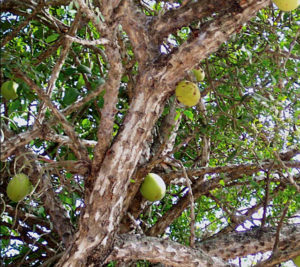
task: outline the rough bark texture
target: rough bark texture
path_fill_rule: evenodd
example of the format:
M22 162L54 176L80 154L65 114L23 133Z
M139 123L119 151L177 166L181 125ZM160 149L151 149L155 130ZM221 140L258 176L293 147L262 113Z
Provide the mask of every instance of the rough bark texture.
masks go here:
M126 1L120 9L124 12L121 16L121 23L127 31L134 49L135 54L142 70L140 74L130 108L123 123L124 127L120 132L110 149L106 152L99 171L96 175L92 191L86 200L87 207L81 220L79 232L77 233L75 242L57 266L83 266L87 261L91 263L95 261L100 262L104 261L112 249L114 239L121 219L124 214L122 210L128 186L142 150L142 145L159 116L166 97L173 88L177 81L183 77L184 73L219 47L221 43L228 39L238 26L247 21L261 8L267 5L270 1L246 1L245 6L232 10L230 16L224 15L215 21L207 25L195 40L180 47L178 51L171 55L167 60L163 59L164 64L160 67L162 60L158 59L157 68L148 70L144 62L153 56L147 45L151 44L144 39L146 29L139 22L146 19L144 15L134 10L131 1ZM94 248L98 248L97 259L92 259ZM190 62L182 65L183 61ZM130 29L126 26L130 24Z
M197 243L195 249L186 249L186 247L171 241L150 237L124 234L116 238L114 248L108 260L147 259L153 262L160 262L165 264L169 264L173 266L230 266L215 258L221 258L225 261L239 257L254 254L258 252L266 252L272 250L274 243L277 229L269 227L267 228L255 228L245 231L223 235L222 238L212 239L208 241ZM283 228L280 235L280 241L278 249L283 252L288 251L296 251L292 255L287 253L280 254L276 256L277 260L282 259L286 260L290 259L296 254L299 249L300 233L300 225L291 225Z
M198 244L197 248L201 249L210 255L221 257L225 260L232 259L236 257L242 257L246 255L254 254L258 252L263 252L272 251L274 243L277 229L268 227L270 228L254 228L250 230L243 232L235 232L228 234L222 236L215 239L211 239ZM278 249L281 251L284 251L296 249L299 245L300 237L300 225L295 225L287 226L283 228L280 234L280 241Z
M190 266L205 266L209 267L216 266L231 266L230 264L222 262L220 259L208 256L206 253L200 250L188 248L175 242L170 241L152 237L139 237L135 235L123 235L116 239L115 248L111 254L110 259L118 260L135 259L135 260L142 259L146 259L152 262L160 262L167 265L176 266L180 267L181 266L189 267Z

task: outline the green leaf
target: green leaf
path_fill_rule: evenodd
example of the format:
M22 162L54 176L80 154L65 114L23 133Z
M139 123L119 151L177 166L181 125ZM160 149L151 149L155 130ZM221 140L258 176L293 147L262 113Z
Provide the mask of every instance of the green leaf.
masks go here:
M83 120L82 123L81 122L83 128L88 129L91 127L91 123L89 119L88 120L87 118Z
M127 83L129 80L128 75L124 75L121 80L123 82Z
M72 75L77 72L77 68L76 68L71 67L66 69L65 68L64 73L68 76Z
M66 91L65 95L63 99L63 103L67 105L69 105L75 102L77 99L79 95L79 93L77 89L75 88L67 88Z
M82 74L81 73L78 79L78 81L76 87L80 89L85 85L85 82Z
M193 121L194 120L194 116L192 112L189 110L184 110L183 114L184 112L184 116L185 115L191 120Z
M82 64L77 67L77 68L79 72L87 74L91 74L92 73L90 68L85 65Z
M56 33L55 33L51 35L46 38L46 42L49 43L56 41L60 35Z
M176 121L180 118L181 114L181 112L178 108L176 111L176 115L174 119L174 121Z
M220 185L224 187L225 185L225 183L223 179L222 178L219 182Z

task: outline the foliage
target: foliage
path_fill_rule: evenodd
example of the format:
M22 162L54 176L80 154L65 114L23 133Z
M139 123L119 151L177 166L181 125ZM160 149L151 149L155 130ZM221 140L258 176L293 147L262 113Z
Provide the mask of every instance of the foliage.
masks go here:
M151 131L152 137L146 140L151 153L132 170L131 185L139 183L138 173L156 156L159 160L150 170L162 176L168 186L166 195L161 201L147 204L145 208L139 206L141 198L138 192L131 205L140 209L135 213L129 209L145 234L182 204L182 213L173 217L167 228L154 233L159 236L187 245L191 245L191 222L195 229L195 240L199 243L210 238L221 236L223 232L263 226L279 226L282 219L285 225L299 222L300 197L299 192L299 163L296 156L300 150L300 133L299 26L300 16L299 9L284 13L272 5L259 11L255 17L236 31L231 38L198 64L205 72L205 80L198 83L203 102L194 107L186 107L176 101L172 91L161 105L161 114ZM105 107L115 103L109 147L118 140L133 102L141 70L146 71L145 67L140 65L130 35L120 25L116 31L123 70L117 93L117 101L107 98L112 90L110 86L110 71L114 63L109 61L106 45L91 42L103 38L95 22L83 16L66 56L64 50L68 41L65 32L72 28L78 12L78 2L51 1L33 16L29 15L39 7L28 5L12 7L6 5L2 7L0 40L12 37L1 49L1 83L11 80L19 84L16 99L8 101L1 96L1 141L4 147L13 140L17 148L1 161L1 257L6 265L38 266L50 260L50 264L56 262L62 254L66 244L55 225L54 216L63 211L73 232L79 229L81 215L87 203L90 173L96 171L89 166L87 172L81 163L80 152L74 145L74 140L66 129L67 122L87 149L88 160L97 160L95 151L105 116ZM159 48L159 57L171 55L192 38L200 28L215 19L216 13L196 21L192 21L169 34ZM9 200L5 192L9 179L21 171L28 174L36 189L23 201L16 203ZM169 10L182 6L184 1L135 1L140 10L149 18L162 16ZM174 132L176 137L171 151L163 155L157 155L165 122L175 104L175 115L164 144ZM47 95L57 110L64 114L66 121L61 121L40 93L20 75L20 71ZM183 169L187 170L195 200L194 210L183 204L183 199L188 197L189 191ZM246 168L232 169L232 171L196 173L206 168L238 166L244 164ZM54 211L49 208L47 200L53 198L59 208ZM74 105L94 93L94 97L73 109ZM293 151L292 156L285 160L283 151ZM203 181L212 187L205 190L199 181ZM149 266L145 261L140 261L136 266ZM24 143L22 134L30 136ZM40 129L41 133L34 135L35 129ZM195 212L195 223L191 213ZM252 164L259 167L248 168Z

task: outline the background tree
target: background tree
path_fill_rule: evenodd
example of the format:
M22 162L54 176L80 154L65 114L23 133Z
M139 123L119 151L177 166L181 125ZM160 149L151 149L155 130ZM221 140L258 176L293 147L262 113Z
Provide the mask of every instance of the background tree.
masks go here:
M299 68L299 9L291 12L281 12L268 0L223 1L219 0L137 1L130 0L74 1L1 0L1 83L12 81L18 82L17 98L10 100L1 97L1 254L3 265L20 266L117 266L149 266L154 263L176 266L226 266L231 264L265 266L273 266L300 255L300 228L299 223L300 193L299 156L300 151ZM198 84L202 99L195 107L185 107L174 98L175 85L184 79L192 79L191 69L202 66L207 78ZM148 172L154 172L162 177L167 185L167 195L160 201L149 203L139 194L139 187ZM18 203L11 201L5 193L10 178L18 173L26 173L35 188L30 195Z

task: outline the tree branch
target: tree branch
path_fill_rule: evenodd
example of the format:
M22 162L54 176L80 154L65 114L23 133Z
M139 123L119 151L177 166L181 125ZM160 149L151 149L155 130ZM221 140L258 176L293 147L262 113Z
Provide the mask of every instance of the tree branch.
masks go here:
M274 170L282 168L280 164L266 163L258 164L250 164L232 165L217 167L210 167L200 168L197 170L188 170L187 173L189 177L200 177L205 174L227 173L227 176L223 179L225 183L227 183L238 178L243 174L250 175L259 171L263 168L263 169L268 168L272 166ZM182 212L186 209L189 204L189 200L187 195L183 197L156 222L156 224L146 231L147 235L155 236L163 233L168 226L172 223L174 219L181 215ZM195 200L201 196L201 195L205 194L211 190L217 188L221 186L218 182L222 179L220 177L216 177L209 180L204 181L200 180L193 185L192 188ZM176 178L180 177L184 177L184 173L175 171L177 172L171 172L168 174L161 174L166 182ZM285 165L291 167L296 168L300 168L300 161L293 161L291 162L286 162Z
M97 134L98 142L94 150L94 158L92 166L92 174L95 174L99 169L104 158L106 152L111 145L113 128L115 117L117 110L116 105L118 101L119 86L120 86L123 70L120 57L119 48L115 42L114 46L106 47L106 53L109 61L112 64L109 72L107 81L105 85L106 91L104 97L104 106L101 110L101 119Z
M268 227L266 228L253 228L247 231L231 233L220 237L197 244L195 249L189 248L172 241L152 237L148 237L126 234L122 235L116 239L115 246L107 262L111 260L131 260L146 259L152 262L160 262L165 264L169 264L173 266L198 266L197 263L201 266L208 266L215 257L221 258L225 261L238 257L242 257L260 252L264 253L273 249L274 240L277 229L276 227ZM300 228L298 223L293 225L288 225L283 227L281 233L282 237L278 245L282 257L287 260L299 254ZM218 261L213 263L213 266L224 266L224 263Z
M217 258L211 257L199 249L193 249L172 241L151 237L139 236L124 234L117 238L115 244L114 248L110 256L107 260L107 262L111 260L134 260L145 259L153 263L160 262L168 265L181 267L204 266L214 266L218 267L225 266L233 266L224 262L223 262Z
M94 159L92 165L92 175L89 177L95 177L96 173L99 169L104 158L106 152L111 144L113 127L114 123L115 116L117 112L116 106L118 99L119 88L123 71L122 63L118 45L115 41L116 29L116 25L109 26L103 23L102 23L100 19L97 19L97 15L81 0L77 0L81 11L85 13L90 20L95 24L99 33L109 40L109 45L106 45L105 50L107 57L108 63L111 63L110 67L107 80L105 84L106 91L104 97L104 106L101 110L101 119L97 134L98 142L94 150ZM89 180L87 188L91 185Z
M266 162L261 162L258 164L233 164L224 166L212 167L202 167L197 169L191 170L187 170L187 173L189 177L197 177L202 175L209 174L227 173L231 175L231 176L243 174L248 175L252 174L270 167L272 166L275 169L280 169L282 165L278 164L274 164L274 167L272 162L270 162L264 161ZM179 177L184 177L184 175L182 171L171 171L170 173L166 174L161 173L160 175L165 176L165 180L168 181L172 180ZM289 161L285 162L285 165L290 168L299 168L300 166L300 161L295 160L297 161Z
M50 79L49 78L48 86L46 90L46 94L51 98L52 92L55 86L55 82L57 81L58 76L65 61L67 57L69 50L71 47L73 41L67 38L64 38L64 39L61 44L62 44L62 48L59 59L57 61L54 67L53 68ZM75 35L80 25L81 18L81 14L82 13L78 12L77 13L69 31L69 35L71 36ZM44 102L42 102L40 106L40 109L36 119L35 124L42 124L45 114L46 110L46 106Z
M1 161L5 161L8 157L12 155L15 150L20 147L22 147L29 143L30 141L40 137L42 136L42 130L43 129L40 128L36 129L32 129L28 131L15 135L1 142L1 152L0 159Z
M175 120L176 116L176 109L177 105L175 100L173 103L170 103L170 110L168 114L163 118L161 125L155 137L151 148L149 147L148 140L144 142L145 146L144 149L151 150L146 152L150 156L146 157L142 154L139 164L144 164L137 169L134 175L135 179L135 184L130 184L124 204L123 210L126 211L127 209L136 219L143 210L142 208L145 204L146 200L139 194L137 194L139 188L143 178L157 165L163 161L164 161L166 155L173 150L174 145L181 119L181 117ZM121 233L126 233L130 230L130 226L131 222L128 218L123 218Z
M120 9L119 16L121 21L121 25L128 35L130 39L131 44L133 48L134 54L139 64L139 68L140 72L144 67L145 63L149 60L153 60L154 55L159 51L157 47L151 42L146 24L147 18L145 14L143 13L134 5L132 0L128 1L124 1Z
M236 1L208 0L198 1L195 2L191 1L186 5L182 7L168 11L160 16L156 16L151 23L151 33L152 39L156 43L160 43L164 37L168 36L168 34L173 33L178 29L189 24L194 21L199 20L212 14L219 11L230 12L238 7Z
M44 141L45 140L50 141L57 143L68 145L71 146L69 145L73 142L72 141L68 136L56 134L52 132L50 132L43 136ZM81 139L82 144L85 146L90 147L94 147L97 143L97 142L93 140L89 140Z
M54 115L59 121L62 125L67 134L70 138L72 141L72 149L74 153L77 157L79 159L84 159L89 160L86 148L84 147L76 133L73 127L68 121L66 118L52 102L48 94L47 94L40 88L24 73L18 69L14 69L15 74L20 78L26 82L29 86L31 88L36 92L41 100L45 102L45 103L52 111Z
M276 237L277 227L273 227L261 228L256 227L249 230L241 232L226 233L226 235L222 235L216 238L212 239L200 243L195 247L201 249L207 253L212 256L217 256L223 258L223 260L233 259L237 257L243 257L252 254L256 254L261 251L262 253L273 250L274 242ZM281 239L278 243L278 251L284 251L289 250L291 251L295 248L299 246L300 242L300 224L296 224L292 225L288 225L284 226L281 230Z
M203 26L197 36L182 44L175 52L170 54L167 59L168 63L166 68L166 57L161 57L161 62L158 61L158 67L161 63L163 67L162 72L159 78L160 79L170 84L170 88L174 88L174 84L175 84L184 77L186 71L190 70L192 68L211 53L217 50L220 46L223 43L229 39L239 26L246 22L255 15L257 11L267 6L270 2L270 0L248 0L243 2L243 6L237 10L232 10L232 12L223 14L217 18Z
M37 6L35 9L32 13L33 14L29 14L25 21L23 21L20 25L13 29L13 31L6 36L2 41L1 43L1 47L3 47L10 41L20 32L22 28L26 27L30 21L31 20L35 17L38 12L45 6L45 4L42 0Z
M264 205L264 202L263 201L254 206L249 208L246 213L239 217L237 221L235 222L233 222L221 230L217 233L207 238L206 240L211 239L217 238L219 236L224 235L235 230L238 226L243 224L248 220L250 220L253 215ZM274 191L273 189L273 193L269 200L273 199L277 194L283 190L282 185L279 185Z
M280 251L275 254L273 254L270 258L255 265L255 267L271 267L278 266L276 265L286 261L291 260L300 255L300 246L297 246L297 247Z
M281 230L283 226L284 219L288 211L290 203L290 201L288 201L285 205L285 207L284 207L282 215L278 224L273 247L273 252L275 255L278 250L278 246L280 241L280 236Z

